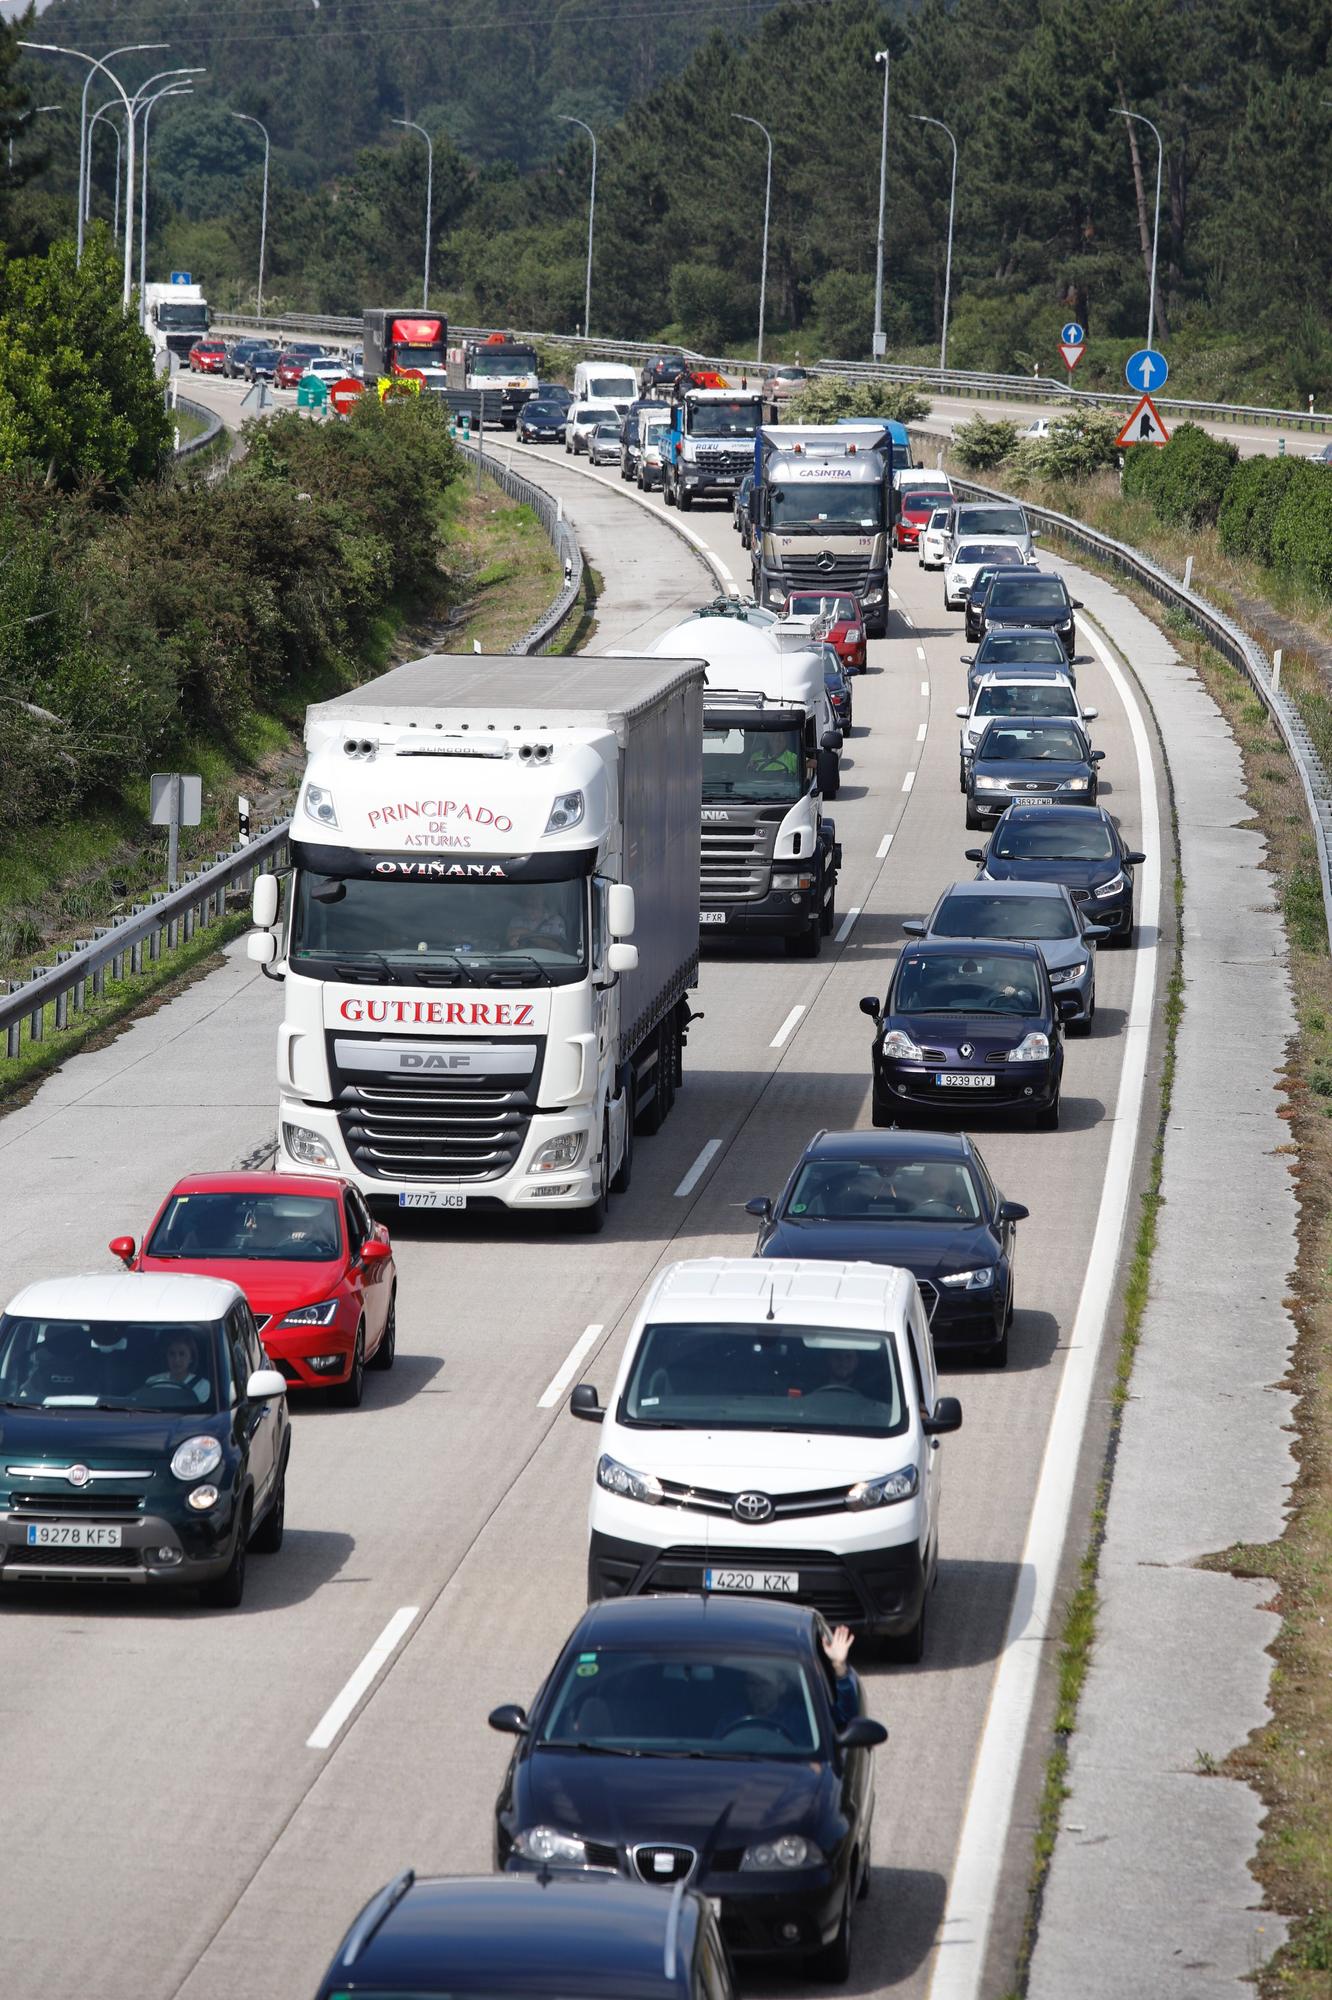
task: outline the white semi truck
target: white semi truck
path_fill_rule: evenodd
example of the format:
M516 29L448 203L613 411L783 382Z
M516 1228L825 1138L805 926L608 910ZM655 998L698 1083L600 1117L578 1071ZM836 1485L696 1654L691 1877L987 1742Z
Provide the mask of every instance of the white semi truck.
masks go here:
M194 344L207 335L210 329L210 314L203 289L198 283L180 282L147 284L144 288L144 323L155 352L173 351L183 363Z
M292 870L283 930L277 877L258 878L249 955L285 978L285 1013L278 1039L278 1168L345 1174L368 1198L417 1208L561 1211L587 1232L604 1224L608 1193L628 1186L634 1135L658 1129L678 1089L698 957L699 812L703 661L432 656L401 666L363 687L307 711L307 764L291 826Z

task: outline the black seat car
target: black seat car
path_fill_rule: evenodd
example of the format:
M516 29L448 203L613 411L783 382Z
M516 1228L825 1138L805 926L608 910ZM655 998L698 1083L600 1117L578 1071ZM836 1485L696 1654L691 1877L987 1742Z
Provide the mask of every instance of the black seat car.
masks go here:
M881 1262L908 1269L916 1279L930 1314L931 1337L937 1351L980 1350L993 1365L1005 1366L1014 1304L1014 1254L1016 1225L1029 1210L1002 1197L973 1142L965 1134L889 1131L818 1132L806 1147L776 1202L759 1196L746 1205L759 1221L757 1257Z
M876 1023L872 1051L872 1120L876 1127L915 1121L921 1112L973 1115L977 1112L1024 1115L1039 1126L1057 1127L1064 1056L1061 1016L1077 1007L1072 995L1057 1001L1040 948L1025 942L966 943L932 939L908 943L901 951L885 1001L867 995L859 1005Z
M1106 942L1128 947L1134 936L1134 868L1146 861L1143 852L1131 848L1105 807L1037 806L1011 804L997 822L987 848L966 849L966 858L978 863L978 880L1061 883L1095 924L1110 933Z
M1059 639L1071 661L1076 653L1075 613L1082 601L1072 599L1061 575L1029 569L995 573L979 607L977 631L973 633L969 612L968 637L1004 626L1049 630Z
M495 1709L490 1726L518 1739L496 1803L495 1857L499 1869L591 1868L668 1889L682 1880L720 1905L722 1934L731 1953L812 1958L824 1976L840 1982L849 1976L852 1908L868 1881L873 1796L872 1749L887 1738L883 1725L861 1713L858 1684L836 1699L833 1670L822 1645L829 1631L819 1612L790 1602L714 1595L615 1598L592 1605L576 1626L528 1712L513 1704Z
M318 2000L373 1992L377 2000L429 2000L429 1996L522 1996L527 2000L575 1994L593 2000L732 2000L732 1985L724 1946L707 1899L681 1884L670 1894L609 1879L605 1873L419 1879L409 1870L372 1897L348 1931L318 1989Z
M519 412L516 425L518 440L522 442L563 442L565 434L567 405L551 400L535 398L529 400Z

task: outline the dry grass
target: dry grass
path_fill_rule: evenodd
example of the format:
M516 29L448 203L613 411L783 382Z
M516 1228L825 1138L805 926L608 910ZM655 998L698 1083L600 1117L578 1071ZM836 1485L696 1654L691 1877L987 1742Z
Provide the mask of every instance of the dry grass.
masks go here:
M479 640L482 653L499 653L528 630L558 593L563 576L541 521L530 508L511 500L486 479L478 489L470 478L451 489L447 516L453 535L463 537L468 554L461 581L468 598L461 618L448 632L450 650L469 651Z

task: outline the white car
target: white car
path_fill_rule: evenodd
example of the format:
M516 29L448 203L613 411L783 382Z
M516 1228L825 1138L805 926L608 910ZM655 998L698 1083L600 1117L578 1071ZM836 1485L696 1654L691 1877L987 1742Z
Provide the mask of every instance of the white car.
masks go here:
M952 548L947 557L944 576L944 606L947 611L961 609L978 571L987 564L1016 562L1024 563L1030 560L1018 537L995 537L980 541L961 541Z
M948 532L952 509L945 507L934 511L918 539L918 560L922 568L931 570L944 568L946 563Z
M644 434L638 457L636 479L640 490L649 491L661 486L663 474L663 447L670 428L668 422L649 424Z
M1098 717L1097 708L1081 708L1073 681L1064 673L1010 675L987 675L980 681L972 707L960 706L954 711L962 723L959 740L960 788L965 792L969 760L988 721L994 717L1051 717L1076 721L1088 735L1087 725Z
M600 422L614 419L618 423L621 417L616 404L607 400L573 402L567 413L565 439L566 454L587 453L592 433Z
M306 377L313 376L329 386L348 378L350 373L350 365L345 357L330 355L311 357L304 372Z
M1031 421L1025 429L1024 435L1037 438L1047 437L1051 431L1052 420L1047 417L1037 417Z
M744 1593L816 1604L828 1619L894 1640L905 1657L919 1657L937 1563L941 1460L934 1438L961 1425L961 1410L952 1398L940 1400L929 1318L913 1275L890 1265L822 1261L713 1258L671 1265L652 1284L630 1334L610 1399L604 1409L589 1383L573 1390L571 1413L602 1426L589 1515L588 1598L669 1592Z

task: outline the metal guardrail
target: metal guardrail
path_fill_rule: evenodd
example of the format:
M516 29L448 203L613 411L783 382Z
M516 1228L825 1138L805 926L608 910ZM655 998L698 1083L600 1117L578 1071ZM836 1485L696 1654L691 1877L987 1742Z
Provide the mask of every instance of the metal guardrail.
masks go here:
M1189 618L1210 646L1246 676L1270 714L1298 771L1314 833L1325 916L1332 936L1332 781L1297 707L1274 678L1272 664L1259 643L1201 593L1185 585L1149 557L1078 520L993 489L953 477L951 483L958 494L1022 505L1030 521L1080 552L1088 554L1127 577L1159 601Z
M204 422L205 428L203 432L178 444L173 455L179 460L204 449L214 441L224 427L221 415L214 411L183 396L178 396L174 407L187 413Z

